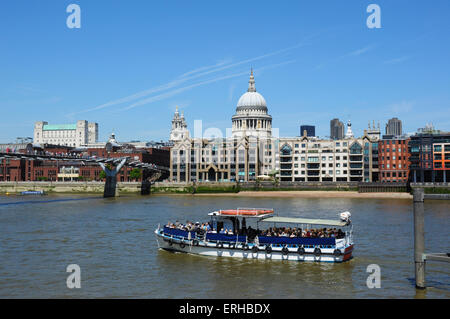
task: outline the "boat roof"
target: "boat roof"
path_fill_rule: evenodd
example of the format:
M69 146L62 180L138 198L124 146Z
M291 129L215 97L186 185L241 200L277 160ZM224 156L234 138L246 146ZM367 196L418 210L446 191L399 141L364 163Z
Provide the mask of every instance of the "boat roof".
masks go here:
M273 216L274 212L274 210L273 209L263 208L237 208L239 209L234 209L220 210L212 212L207 215L211 216L234 217L257 218L263 218Z
M342 227L347 225L347 222L339 220L317 219L299 218L283 217L275 216L273 217L269 217L262 220L262 222L284 223L305 224L325 225L328 226L337 226Z

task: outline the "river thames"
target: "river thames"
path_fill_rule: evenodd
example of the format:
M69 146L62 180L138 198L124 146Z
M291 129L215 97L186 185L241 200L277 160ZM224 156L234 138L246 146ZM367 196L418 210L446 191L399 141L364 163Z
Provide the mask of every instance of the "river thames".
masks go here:
M65 194L39 197L0 196L0 298L7 298L400 298L450 298L450 266L445 263L428 262L426 270L426 283L428 287L425 291L416 291L414 284L412 200L406 199L288 198L267 197L263 198L179 195L125 196L113 199L104 199L98 196L72 195ZM209 211L239 207L273 207L278 215L298 217L337 218L339 213L347 210L352 213L355 247L352 260L343 264L306 263L279 261L242 260L232 258L204 257L158 250L154 232L155 228L170 221L205 221ZM445 201L425 201L426 252L449 252L450 204ZM65 268L70 264L78 264L81 269L81 289L67 289L66 282L68 275ZM366 270L371 263L381 267L381 288L369 289L365 283L369 274Z

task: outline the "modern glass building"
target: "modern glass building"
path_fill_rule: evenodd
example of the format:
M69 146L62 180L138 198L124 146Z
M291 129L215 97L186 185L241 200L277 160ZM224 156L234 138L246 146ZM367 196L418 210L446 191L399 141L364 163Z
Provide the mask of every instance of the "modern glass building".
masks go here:
M340 120L336 118L330 121L330 138L333 139L343 139L344 137L344 123L340 121L338 121Z
M306 136L311 137L312 137L316 136L315 131L315 126L309 125L301 125L300 128L300 136L304 136L305 130L306 132Z
M414 183L419 182L448 182L450 178L450 132L428 131L423 131L411 136L408 146L410 154L410 176L409 180Z

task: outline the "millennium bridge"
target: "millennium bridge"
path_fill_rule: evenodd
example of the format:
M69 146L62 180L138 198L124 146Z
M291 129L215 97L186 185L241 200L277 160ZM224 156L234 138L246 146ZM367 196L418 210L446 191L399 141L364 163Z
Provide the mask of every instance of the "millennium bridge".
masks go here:
M162 174L168 172L169 168L150 163L146 163L135 160L128 156L113 158L89 157L82 157L66 155L32 154L24 153L0 152L0 160L4 159L21 160L23 159L32 161L36 160L45 161L65 161L96 164L100 165L106 175L106 180L104 188L104 197L115 197L116 193L117 175L123 166L128 167L141 169L145 172L142 183L142 193L149 192L151 184L161 177Z

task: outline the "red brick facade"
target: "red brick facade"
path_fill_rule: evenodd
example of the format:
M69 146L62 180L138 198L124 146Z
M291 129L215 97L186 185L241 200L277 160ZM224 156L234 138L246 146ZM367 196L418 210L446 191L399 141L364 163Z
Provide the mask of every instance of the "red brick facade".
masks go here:
M58 146L43 147L45 148L21 150L22 153L31 152L35 154L55 155L55 160L25 160L27 159L15 160L6 158L0 160L0 181L37 181L41 180L50 181L55 181L62 180L61 175L63 168L71 169L75 170L78 176L72 179L76 180L101 181L101 176L102 168L97 164L80 161L65 161L57 159L59 156L74 155L81 157L85 156L103 158L117 158L127 156L134 160L146 163L150 163L162 166L169 167L170 159L169 150L149 148L140 150L133 150L127 149L125 152L120 149L116 149L109 153L103 148L94 148L80 151L70 147ZM133 168L127 167L123 167L117 176L117 180L122 182L136 181L129 176ZM137 181L142 181L142 172L140 177Z
M24 180L24 174L23 169L25 160L21 160L3 159L4 160L0 160L0 181L20 181Z
M408 138L394 138L392 139L384 139L379 141L378 149L379 171L379 178L380 182L407 182L409 173L409 164Z

